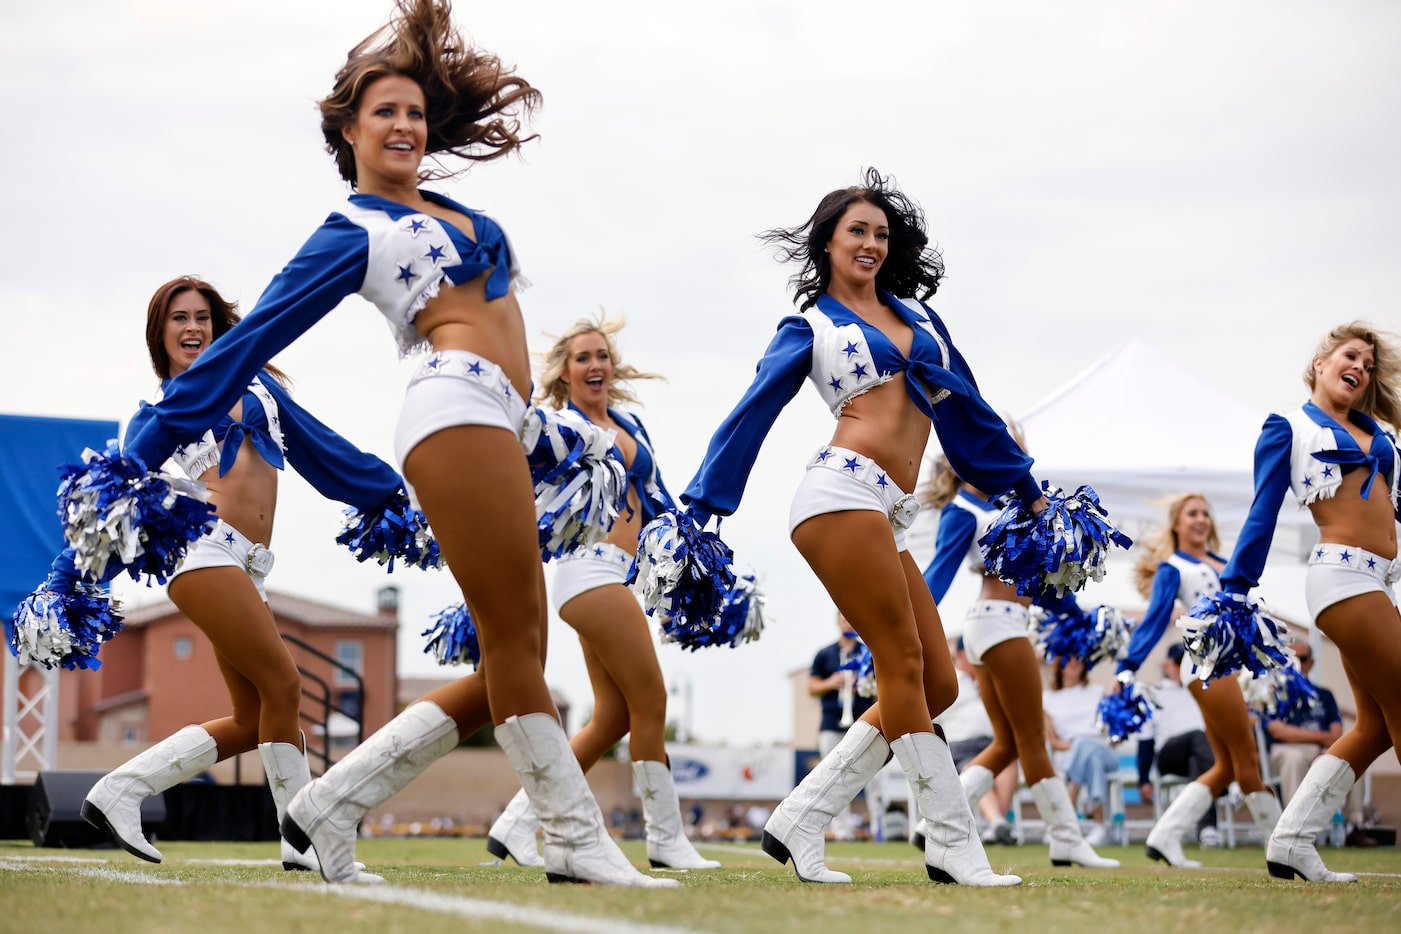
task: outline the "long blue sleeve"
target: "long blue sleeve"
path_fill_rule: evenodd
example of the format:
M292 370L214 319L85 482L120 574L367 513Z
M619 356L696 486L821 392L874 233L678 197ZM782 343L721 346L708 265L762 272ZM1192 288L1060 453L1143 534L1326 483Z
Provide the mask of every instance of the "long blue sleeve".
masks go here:
M1168 562L1161 562L1155 572L1149 600L1149 605L1143 617L1133 629L1126 657L1117 662L1116 672L1137 671L1162 637L1173 615L1173 611L1181 585L1181 574L1177 567Z
M977 519L969 511L949 503L941 510L937 532L934 555L924 572L924 578L936 603L943 599L970 550L977 527Z
M1221 574L1222 588L1227 593L1244 594L1257 585L1267 560L1280 509L1290 486L1290 464L1293 438L1290 423L1283 417L1272 413L1266 420L1255 450L1255 495L1230 560Z
M757 366L755 378L742 398L713 434L701 466L681 497L695 521L702 527L712 515L729 516L737 508L762 444L781 411L799 390L811 366L813 335L809 324L800 316L790 316L783 319L775 336Z
M368 512L382 504L404 484L397 472L381 459L361 450L318 420L299 404L271 377L261 380L278 405L287 462L323 496Z
M1013 489L1024 505L1030 505L1044 494L1031 472L1033 460L1012 438L1003 419L990 407L981 395L969 366L955 346L945 324L928 306L924 306L932 323L946 341L949 354L949 370L964 379L973 392L967 394L953 393L935 406L934 428L944 452L958 477L992 498Z
M335 213L309 239L285 269L274 278L253 309L242 322L215 341L190 368L171 381L163 401L150 408L138 431L129 435L126 451L139 457L151 470L165 461L179 444L198 438L232 408L251 380L272 358L362 286L367 264L367 232Z

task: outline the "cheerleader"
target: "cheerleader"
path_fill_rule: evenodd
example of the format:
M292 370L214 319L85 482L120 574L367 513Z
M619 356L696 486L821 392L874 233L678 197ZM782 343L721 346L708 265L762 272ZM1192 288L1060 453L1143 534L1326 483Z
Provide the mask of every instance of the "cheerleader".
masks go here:
M1394 586L1401 574L1395 531L1401 514L1401 470L1393 430L1401 421L1401 392L1398 387L1398 338L1359 321L1338 326L1323 337L1303 374L1311 396L1299 410L1267 418L1255 451L1255 498L1231 559L1222 575L1222 591L1242 599L1257 584L1270 547L1279 508L1288 492L1311 511L1320 540L1310 554L1305 598L1316 625L1339 649L1355 701L1356 721L1311 767L1268 839L1266 859L1272 877L1355 883L1355 875L1329 871L1316 850L1315 839L1343 804L1357 776L1401 740L1401 626Z
M721 863L701 858L685 835L679 803L664 744L667 693L648 623L635 595L623 582L635 557L641 527L675 504L662 481L649 437L639 417L615 406L638 402L626 382L655 376L623 363L614 340L624 322L600 316L597 320L582 319L556 341L546 354L537 399L558 409L566 407L594 425L617 433L613 455L627 467L627 507L603 542L576 549L557 560L551 596L558 614L578 634L594 694L593 717L569 742L584 772L627 734L634 779L642 797L648 859L653 867L680 869L717 869ZM501 860L509 856L521 865L542 865L536 849L537 820L524 790L515 796L488 832L487 849Z
M532 379L524 324L515 293L520 266L504 232L492 218L418 185L427 178L444 176L443 156L489 162L521 148L520 117L539 102L539 91L458 35L446 0L397 0L395 17L352 49L320 107L323 137L343 179L355 190L274 279L246 320L176 381L126 447L144 463L157 463L218 420L261 367L350 295L359 292L384 314L401 355L425 354L409 384L396 429L395 450L414 505L421 505L480 632L482 663L476 672L422 697L294 798L283 823L283 834L301 850L314 845L326 881L382 881L357 869L353 858L361 817L490 720L544 827L546 871L551 880L675 888L676 880L650 878L631 866L613 841L559 723L544 677L546 615L534 492L523 444Z
M1200 708L1215 765L1181 789L1153 826L1146 841L1147 856L1179 868L1200 868L1200 862L1184 857L1181 839L1193 830L1234 780L1239 784L1254 821L1264 837L1268 837L1281 815L1278 800L1262 780L1257 745L1241 686L1235 677L1216 678L1208 687L1201 682L1197 667L1185 658L1181 668L1181 679ZM1167 526L1153 538L1135 566L1136 587L1150 601L1143 617L1133 630L1127 656L1118 663L1117 673L1136 672L1162 637L1173 618L1191 608L1201 596L1217 591L1225 561L1217 552L1219 543L1209 502L1199 493L1181 493L1168 501Z
M993 741L959 774L961 785L970 806L976 808L1002 770L1020 760L1021 771L1048 829L1051 864L1109 868L1119 867L1119 861L1098 856L1081 834L1078 816L1064 780L1056 773L1048 753L1041 667L1029 636L1031 599L1017 594L1015 588L988 572L977 541L985 535L1000 511L983 492L960 479L943 455L934 464L927 504L941 508L934 555L923 575L936 604L943 599L960 565L964 564L981 578L979 598L968 608L962 639L993 729ZM1008 427L1019 446L1024 446L1018 425ZM1079 612L1071 599L1065 598L1063 609Z

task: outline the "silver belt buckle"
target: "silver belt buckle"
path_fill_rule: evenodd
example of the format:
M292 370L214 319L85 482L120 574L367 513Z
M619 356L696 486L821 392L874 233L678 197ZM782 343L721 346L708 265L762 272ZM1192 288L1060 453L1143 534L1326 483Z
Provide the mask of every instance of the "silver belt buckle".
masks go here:
M902 496L891 509L890 520L893 526L902 530L908 530L919 513L921 507L916 497L912 494L907 493Z
M266 577L274 565L274 555L267 547L261 544L253 544L250 549L245 560L245 566L248 573Z

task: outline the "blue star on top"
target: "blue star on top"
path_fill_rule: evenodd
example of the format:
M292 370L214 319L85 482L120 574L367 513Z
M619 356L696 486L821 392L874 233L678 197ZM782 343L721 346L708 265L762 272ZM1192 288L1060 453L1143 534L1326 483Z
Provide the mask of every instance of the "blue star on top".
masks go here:
M877 486L884 488L889 485L886 475L884 473L880 473L876 481Z
M1375 569L1376 565L1376 561L1374 557L1369 557L1366 562L1366 564L1369 570Z
M235 542L235 535L231 532L227 532L224 537L225 538L225 542L231 544Z
M830 457L832 453L830 449L824 449L818 453L816 457L817 462L822 463L826 461Z
M866 364L858 363L851 372L856 377L859 383L859 380L868 376Z
M422 257L434 263L435 265L444 260L446 257L445 247L436 245L430 244L430 250Z
M442 365L443 361L441 357L436 355L428 361L427 366L431 369L435 370Z
M854 474L860 465L858 457L850 457L845 459L842 465L842 469L849 470Z
M848 359L852 356L859 352L859 345L849 340L847 344L841 351L847 355Z
M834 391L840 391L842 388L842 382L840 378L834 376L829 382L829 384Z
M1325 478L1332 476L1332 472L1333 468L1331 464L1330 466L1325 466L1322 472Z
M1351 553L1344 549L1339 556L1340 560L1344 563L1348 563L1352 557Z
M472 375L479 376L483 375L483 369L480 360L473 360L470 364L468 368L469 371Z
M428 223L426 218L416 217L410 220L407 230L414 237L428 228Z
M1303 481L1304 487L1312 487L1312 480L1311 476L1306 476Z
M1317 558L1322 559L1326 553L1323 549L1319 548L1315 554Z
M406 286L410 286L413 280L421 276L414 273L412 263L398 266L399 271L396 277L397 281L402 281Z

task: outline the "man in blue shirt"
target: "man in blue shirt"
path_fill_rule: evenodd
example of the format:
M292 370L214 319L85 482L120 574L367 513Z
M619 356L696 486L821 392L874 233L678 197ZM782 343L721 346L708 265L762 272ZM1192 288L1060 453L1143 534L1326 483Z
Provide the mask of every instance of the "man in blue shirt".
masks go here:
M837 641L819 650L813 659L808 680L808 694L818 698L821 708L821 719L819 727L819 753L824 759L838 744L850 725L874 703L874 698L864 697L855 691L855 671L840 669L854 654L858 645L858 635L839 612L836 624L840 634ZM848 808L834 819L832 829L838 839L850 839L853 835Z

